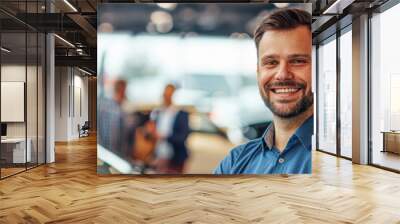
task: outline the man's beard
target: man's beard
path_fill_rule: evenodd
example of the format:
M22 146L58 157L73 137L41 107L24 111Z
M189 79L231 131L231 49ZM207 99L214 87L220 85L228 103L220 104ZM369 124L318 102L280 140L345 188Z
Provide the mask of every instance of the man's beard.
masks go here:
M281 109L277 107L273 101L272 103L268 96L270 89L269 91L269 86L264 87L264 92L260 87L260 94L263 100L265 105L270 109L273 114L279 117L284 118L291 118L296 116L306 111L309 107L313 105L313 95L311 91L310 91L305 94L303 94L303 97L297 102L296 102L294 107L290 108ZM282 84L278 82L277 86L282 86L287 84L284 81ZM303 87L300 91L305 91Z

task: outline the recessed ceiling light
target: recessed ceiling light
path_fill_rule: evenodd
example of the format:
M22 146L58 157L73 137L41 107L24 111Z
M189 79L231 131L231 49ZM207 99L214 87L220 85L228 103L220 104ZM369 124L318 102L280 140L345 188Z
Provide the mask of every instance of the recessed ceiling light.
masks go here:
M326 15L327 14L342 14L344 9L354 2L356 0L337 0L327 8L322 14Z
M60 36L56 34L53 35L65 43L73 48L75 48L75 45L74 45L70 42Z
M278 8L284 8L289 6L289 3L272 3Z
M12 51L6 48L2 47L0 48L2 52L3 51L7 53L10 53Z
M157 3L157 5L161 8L169 10L172 10L176 8L177 4L178 3Z
M64 1L73 11L78 12L78 10L69 2L67 1L69 0L64 0Z
M91 76L93 74L85 70L78 67L78 71L79 70L84 73Z

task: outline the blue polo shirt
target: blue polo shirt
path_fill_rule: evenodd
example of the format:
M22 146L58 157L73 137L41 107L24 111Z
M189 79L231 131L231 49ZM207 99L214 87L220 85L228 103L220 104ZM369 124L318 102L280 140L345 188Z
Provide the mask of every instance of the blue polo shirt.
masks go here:
M296 130L289 140L285 148L282 152L275 148L273 143L274 135L274 128L273 124L269 125L262 137L250 141L244 144L238 146L231 150L228 156L224 158L214 172L214 174L311 174L311 140L313 132L313 116L311 116Z

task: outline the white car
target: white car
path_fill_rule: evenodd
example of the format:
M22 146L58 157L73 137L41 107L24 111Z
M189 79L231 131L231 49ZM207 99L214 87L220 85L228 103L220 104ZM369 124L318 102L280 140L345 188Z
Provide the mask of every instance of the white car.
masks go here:
M241 88L238 95L239 96L215 99L212 112L210 114L210 119L219 127L225 129L228 139L235 144L241 143L246 140L257 137L260 135L258 130L252 130L257 132L246 136L246 132L251 131L245 129L254 128L253 125L268 124L272 119L272 113L264 104L259 94L258 87L256 86L247 86Z
M196 108L199 113L207 115L209 120L221 131L226 135L231 142L238 144L248 139L243 133L243 129L253 124L268 123L272 118L272 114L264 104L260 96L256 82L255 76L244 76L234 75L230 76L215 74L192 74L187 75L182 78L181 88L178 89L174 97L174 102L179 105L190 105Z

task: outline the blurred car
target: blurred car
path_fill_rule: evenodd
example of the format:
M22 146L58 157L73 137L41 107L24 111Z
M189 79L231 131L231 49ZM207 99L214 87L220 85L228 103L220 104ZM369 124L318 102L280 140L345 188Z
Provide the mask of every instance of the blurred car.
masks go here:
M272 120L272 114L263 103L258 90L255 77L251 76L235 75L230 76L215 74L191 74L183 77L180 89L178 89L174 99L178 105L191 105L195 107L202 120L199 124L207 127L213 129L213 126L220 132L224 133L231 142L238 144L246 140L255 138L260 136L260 132L259 127L263 127ZM213 125L206 122L206 115ZM202 129L200 126L196 129Z
M238 96L227 99L218 99L214 101L215 104L211 113L211 119L217 126L225 128L226 135L230 141L236 144L242 143L244 141L253 139L261 136L267 126L272 120L272 113L264 104L259 94L258 86L254 85L250 85L239 88Z
M223 97L228 97L232 96L232 87L228 81L226 76L213 74L190 74L182 76L179 87L174 96L174 102L179 105L194 105L198 112L203 113L209 113L212 108L212 103L213 99Z
M241 103L241 122L242 126L241 127L241 131L245 140L249 140L261 137L267 127L271 122L273 117L272 112L267 108L263 102L259 93L258 86L249 86L242 88L239 99Z

